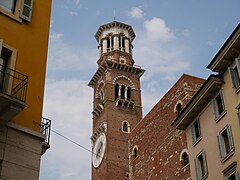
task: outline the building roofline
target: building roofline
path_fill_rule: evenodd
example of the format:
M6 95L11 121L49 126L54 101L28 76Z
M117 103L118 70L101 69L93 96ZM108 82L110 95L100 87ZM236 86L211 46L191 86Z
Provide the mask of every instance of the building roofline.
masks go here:
M176 127L176 128L181 130L185 130L187 127L196 117L201 111L210 101L209 99L211 99L216 93L216 92L220 90L222 85L225 83L220 75L217 75L211 74L202 86L193 97L182 111L174 121L171 125L171 126Z
M223 52L224 52L226 48L230 43L231 45L231 41L233 41L235 36L236 36L236 34L239 30L240 32L240 23L239 23L232 33L230 35L228 38L217 53L208 65L207 68L212 70L215 71L216 65L221 60L220 57L222 53Z
M99 40L99 38L103 31L110 28L116 27L120 27L129 31L129 35L130 35L132 42L136 36L131 25L126 24L121 22L115 21L108 23L100 26L95 34L95 37L98 42Z
M177 84L181 83L181 81L182 81L186 78L192 78L190 79L195 80L205 82L205 79L190 75L184 73L170 88L160 99L154 106L145 116L135 127L134 130L133 128L130 134L131 136L131 133L142 127L145 121L148 117L149 116L151 116L155 111L165 99L166 98L176 89Z

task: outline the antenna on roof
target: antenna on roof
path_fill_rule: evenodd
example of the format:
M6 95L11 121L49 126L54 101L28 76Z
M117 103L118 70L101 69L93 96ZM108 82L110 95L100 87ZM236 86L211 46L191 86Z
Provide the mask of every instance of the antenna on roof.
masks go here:
M116 18L115 19L116 13L114 8L114 22Z

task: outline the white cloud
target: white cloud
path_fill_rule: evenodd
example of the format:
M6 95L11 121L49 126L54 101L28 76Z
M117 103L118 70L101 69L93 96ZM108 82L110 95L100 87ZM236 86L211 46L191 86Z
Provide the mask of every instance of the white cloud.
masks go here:
M154 17L155 18L145 21L143 25L143 29L139 31L135 30L137 35L138 35L134 43L134 47L133 51L135 60L137 64L141 65L146 71L142 78L141 78L143 90L143 94L142 99L143 101L144 113L147 113L160 98L164 91L167 85L169 86L173 84L180 75L184 72L189 69L190 64L189 55L186 48L182 45L179 39L167 25L163 19ZM164 86L159 83L164 83Z
M60 7L63 9L67 10L69 14L69 15L73 16L74 15L78 15L78 11L80 10L82 6L81 5L80 0L63 0L62 2L58 2L60 3Z
M207 44L210 46L222 45L223 41L222 40L214 41L209 40L208 42L207 40Z
M131 18L138 19L139 19L143 18L144 14L144 12L142 11L143 10L138 7L133 7L130 9L132 10L127 13L129 14Z
M92 105L91 101L92 97L92 89L89 88L86 81L78 80L62 80L58 81L54 80L48 80L46 84L46 89L44 107L44 115L48 118L52 119L52 128L56 131L73 140L85 147L91 150L90 138L91 130L91 115ZM51 179L65 180L66 179L76 180L83 179L89 179L91 163L91 154L85 150L66 140L52 132L51 135L50 148L42 158L42 172L41 177L43 180L47 177Z
M79 46L73 44L69 44L68 42L64 40L63 35L62 33L61 33L54 32L50 34L49 48L48 53L48 71L50 74L53 73L56 75L61 76L65 73L84 73L88 74L89 73L86 69L90 70L96 68L96 61L98 52L97 49L87 49L87 50L83 47L80 48Z
M192 34L191 33L189 29L186 29L182 30L182 35L186 37L188 37Z
M174 39L174 35L170 28L168 27L167 26L164 20L160 18L155 17L150 20L145 21L144 23L144 27L146 31L146 35L149 40L154 41L158 41L167 42L173 39Z

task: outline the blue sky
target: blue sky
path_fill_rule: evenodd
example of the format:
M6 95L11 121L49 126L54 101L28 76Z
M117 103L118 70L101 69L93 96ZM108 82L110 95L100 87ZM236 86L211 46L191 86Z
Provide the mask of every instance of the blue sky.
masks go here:
M44 111L43 116L52 119L52 128L91 150L90 138L91 134L91 128L93 92L87 85L97 68L96 62L98 58L97 42L94 37L95 33L100 25L113 21L114 15L117 21L123 22L132 25L136 35L134 42L133 57L137 65L141 65L146 71L141 80L143 108L144 116L184 72L185 73L206 79L211 72L205 68L239 22L240 18L239 12L240 0L227 1L223 0L204 0L200 1L194 0L123 0L119 1L101 0L53 0L48 56L47 76L45 90ZM51 133L51 147L42 158L40 180L88 180L91 176L91 154L53 133Z

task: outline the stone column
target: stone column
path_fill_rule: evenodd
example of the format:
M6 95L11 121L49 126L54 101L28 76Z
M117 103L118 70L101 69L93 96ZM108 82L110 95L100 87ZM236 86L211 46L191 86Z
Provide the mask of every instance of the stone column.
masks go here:
M129 53L130 52L129 47L130 49L129 43L129 39L125 38L125 52Z
M107 51L107 39L104 39L102 43L102 44L103 51L101 52L106 53Z
M118 36L114 36L114 50L119 50L119 37Z

